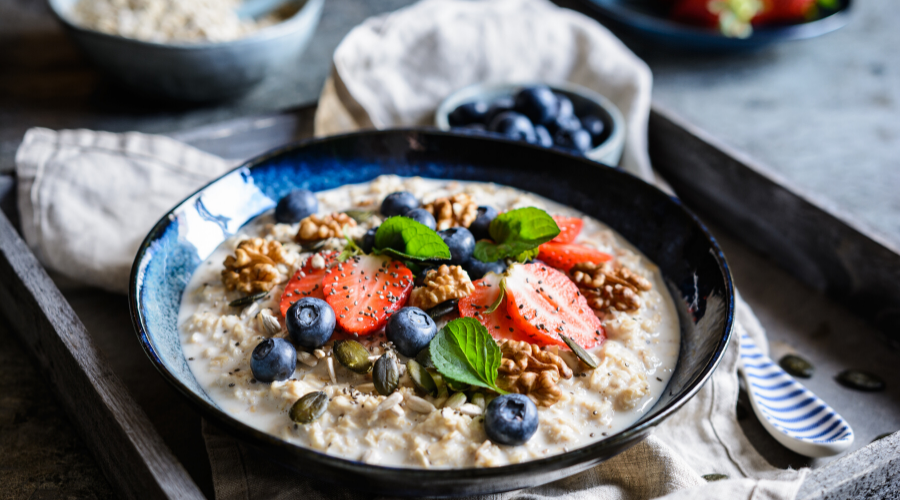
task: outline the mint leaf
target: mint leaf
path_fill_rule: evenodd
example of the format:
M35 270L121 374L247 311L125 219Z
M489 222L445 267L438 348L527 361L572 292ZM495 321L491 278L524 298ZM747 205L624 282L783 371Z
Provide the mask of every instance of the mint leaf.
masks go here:
M376 232L374 245L375 253L388 255L397 259L428 260L449 260L451 257L449 249L437 232L410 218L399 216L394 216L384 221Z
M462 383L491 389L501 394L507 393L495 385L502 354L499 347L484 326L473 318L459 318L448 323L434 338L429 345L431 358L438 372L447 379Z
M362 249L348 236L345 235L346 244L344 248L337 258L338 262L344 262L355 255L359 255L363 253Z
M489 228L489 232L493 242L482 240L476 243L474 257L483 262L493 262L500 259L513 257L520 261L528 260L536 255L535 250L539 245L551 240L560 233L560 229L552 217L543 210L533 207L525 207L501 214L492 221Z

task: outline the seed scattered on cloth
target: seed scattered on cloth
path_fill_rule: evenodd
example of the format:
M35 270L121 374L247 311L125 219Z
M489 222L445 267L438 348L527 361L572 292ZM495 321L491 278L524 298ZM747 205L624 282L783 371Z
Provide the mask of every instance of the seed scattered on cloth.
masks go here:
M786 372L795 377L804 378L811 378L815 371L815 368L813 364L801 357L794 354L788 354L781 358L779 364Z
M852 370L846 370L838 374L835 378L840 384L848 388L866 392L875 392L885 390L885 381L874 375L866 372L850 369Z

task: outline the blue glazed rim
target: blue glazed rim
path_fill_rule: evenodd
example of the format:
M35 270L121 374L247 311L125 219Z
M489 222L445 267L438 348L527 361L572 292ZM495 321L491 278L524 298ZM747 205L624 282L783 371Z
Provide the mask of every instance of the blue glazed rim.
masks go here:
M614 24L655 41L669 43L673 47L704 50L737 50L758 48L777 42L808 39L824 35L840 29L849 22L851 10L852 0L839 0L839 6L823 16L808 22L757 27L749 37L744 39L726 37L715 29L694 26L630 8L619 0L576 0L600 20Z
M502 138L414 128L358 132L300 141L273 150L246 162L200 188L174 207L157 222L139 248L131 272L129 284L129 305L132 322L142 348L158 372L183 395L200 414L258 450L264 450L269 458L296 469L304 468L308 474L321 472L340 473L342 485L353 488L368 488L370 492L386 493L405 496L442 496L495 493L536 486L575 474L612 457L637 443L696 394L718 366L733 336L735 297L732 276L724 254L707 228L680 200L628 173L602 165L580 156ZM625 430L582 448L541 459L498 467L459 469L419 469L379 466L333 456L292 444L244 424L198 396L167 369L150 339L146 319L141 309L142 284L140 271L151 245L163 236L175 219L174 213L202 192L223 178L243 169L253 170L278 157L307 148L357 138L401 138L413 151L430 138L468 141L481 147L490 147L493 142L548 153L570 162L579 162L594 169L602 168L628 182L636 181L659 196L667 198L675 208L689 218L703 237L722 277L724 306L721 332L716 337L715 346L699 375L693 377L678 395L656 411L659 401L648 412L656 413L637 422ZM685 349L682 343L678 364L682 364ZM329 482L335 479L315 474Z

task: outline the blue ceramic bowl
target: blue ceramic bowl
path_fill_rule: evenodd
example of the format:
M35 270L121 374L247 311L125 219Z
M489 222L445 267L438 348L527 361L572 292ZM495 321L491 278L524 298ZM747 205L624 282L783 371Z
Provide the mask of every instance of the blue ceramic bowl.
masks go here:
M324 0L295 0L298 8L295 14L285 21L262 29L248 36L234 41L210 43L160 43L137 40L86 29L70 20L70 12L78 0L49 0L51 9L73 39L91 61L103 71L131 88L153 96L186 101L212 101L236 97L247 92L269 75L287 65L297 64L300 55L309 43L321 16Z
M263 451L266 456L311 477L380 494L415 496L458 496L498 492L536 486L583 471L638 443L657 425L689 400L709 377L723 355L733 330L734 296L730 272L721 251L703 224L676 199L635 177L584 158L515 141L434 131L391 130L356 133L303 142L276 150L244 164L187 198L158 222L141 245L132 270L129 299L134 326L144 350L159 372L192 403L203 416L223 427L239 439ZM194 270L222 241L257 216L273 209L278 199L296 187L318 191L368 181L382 174L496 182L527 190L571 206L607 223L659 265L679 309L682 340L678 362L669 385L656 405L628 429L589 446L540 460L495 468L452 470L428 470L382 467L331 456L291 444L247 426L218 408L196 381L182 352L176 320L182 294Z
M818 17L803 23L776 25L757 27L748 38L735 38L723 36L717 29L694 26L672 20L667 17L667 4L661 0L573 0L580 6L608 26L631 32L662 47L692 51L707 51L720 52L758 49L779 42L812 38L832 32L844 26L849 20L851 0L838 0L836 9L822 9Z

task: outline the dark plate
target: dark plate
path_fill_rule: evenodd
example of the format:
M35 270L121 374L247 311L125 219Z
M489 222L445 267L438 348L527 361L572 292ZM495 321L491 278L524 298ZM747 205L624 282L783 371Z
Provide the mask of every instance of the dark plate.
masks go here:
M187 198L157 223L140 248L132 271L129 299L134 326L146 354L162 375L180 391L203 416L229 430L236 437L263 451L265 455L311 477L376 493L415 496L454 496L497 492L536 486L580 472L609 458L635 444L695 394L717 366L733 330L734 296L730 273L723 254L703 225L680 202L633 176L580 157L513 141L436 131L396 130L365 132L314 140L288 146L250 161ZM677 366L667 389L656 405L631 427L600 442L560 455L526 463L488 469L428 470L380 467L330 456L290 444L241 423L219 409L197 384L182 353L176 322L182 292L196 267L227 237L256 216L273 208L277 199L298 186L316 191L367 181L386 173L410 176L496 182L527 190L569 205L607 223L660 266L679 309L682 340Z
M822 10L818 18L804 23L767 26L755 28L752 35L745 39L724 37L718 30L689 25L668 19L666 5L660 0L573 0L588 13L611 27L623 29L655 43L668 48L707 51L722 51L755 49L777 42L812 38L832 32L844 26L849 20L851 0L838 0L838 7L832 10Z

